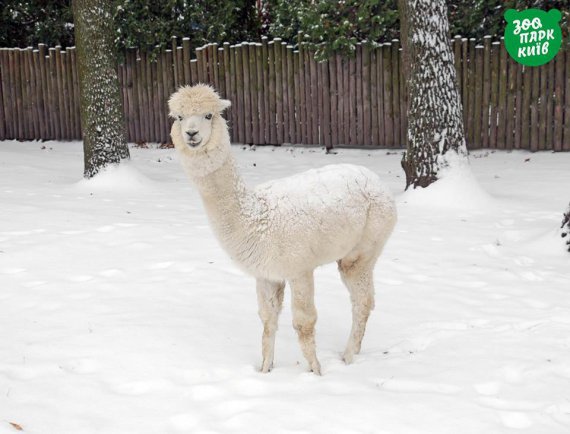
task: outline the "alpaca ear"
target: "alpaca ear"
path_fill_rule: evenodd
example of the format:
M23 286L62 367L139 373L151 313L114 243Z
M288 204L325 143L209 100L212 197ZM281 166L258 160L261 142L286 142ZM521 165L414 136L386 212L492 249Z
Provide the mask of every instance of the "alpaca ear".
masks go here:
M226 109L230 107L231 105L231 101L225 99L221 99L220 102L220 112L221 112Z

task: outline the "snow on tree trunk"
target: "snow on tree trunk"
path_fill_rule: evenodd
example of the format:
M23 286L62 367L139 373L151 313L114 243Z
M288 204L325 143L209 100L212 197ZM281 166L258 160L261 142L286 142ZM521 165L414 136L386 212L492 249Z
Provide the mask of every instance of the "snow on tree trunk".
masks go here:
M445 0L399 0L402 25L402 39L404 50L404 69L408 79L408 146L401 163L406 175L406 189L410 187L426 187L438 179L441 169L449 166L454 161L462 160L467 161L467 150L465 141L461 102L458 93L453 54L450 45L449 26Z
M84 144L84 177L90 178L97 174L101 169L110 164L117 164L123 159L129 159L129 152L125 137L124 120L121 104L116 66L116 57L113 44L114 34L112 12L112 2L105 0L73 0L73 11L75 26L75 36L77 48L80 91L81 119Z
M570 204L565 214L564 212L561 228L562 228L562 232L561 234L563 238L568 237L566 240L566 245L568 246L568 250L570 253Z

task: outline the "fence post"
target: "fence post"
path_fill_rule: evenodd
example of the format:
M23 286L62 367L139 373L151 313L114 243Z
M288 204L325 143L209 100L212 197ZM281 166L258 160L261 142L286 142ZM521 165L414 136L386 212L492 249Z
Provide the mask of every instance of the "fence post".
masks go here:
M4 96L5 88L6 72L4 68L4 63L5 49L0 47L0 140L6 140L6 116L4 106Z
M362 65L361 63L362 73L361 75L362 79L361 83L362 91L362 101L361 116L362 135L361 146L370 146L372 141L371 126L371 121L372 117L371 110L371 103L370 99L371 91L370 60L370 50L369 46L365 44L361 44L361 57Z
M570 151L570 42L564 46L564 54L566 59L565 63L566 67L566 78L565 95L566 103L564 106L564 127L563 142L564 144L562 148L565 151Z
M473 75L475 87L474 91L475 95L474 99L473 122L473 136L472 149L479 148L481 147L481 133L483 109L482 105L483 101L483 47L480 45L476 45L473 52L473 56L475 64L475 74Z
M182 47L183 53L182 57L183 67L183 84L191 84L193 79L192 79L190 67L191 55L191 49L190 38L184 37L182 40Z
M321 144L320 137L320 130L322 126L321 121L322 107L319 103L319 78L318 65L315 59L315 53L311 52L309 56L310 90L311 96L311 113L313 125L312 126L312 135L310 143L316 145Z
M235 110L236 116L236 132L237 141L240 143L246 143L245 138L245 125L244 121L245 117L244 100L244 87L243 64L241 51L245 48L240 44L239 44L235 46L235 74L237 99L237 105Z
M36 84L36 74L37 70L34 66L34 58L36 55L33 50L30 46L26 51L26 65L28 76L28 95L31 113L31 118L29 119L32 124L32 138L38 140L41 136L40 129L38 87Z
M562 49L555 58L555 69L554 106L554 150L557 151L562 151L563 135L563 110L564 94L563 96L564 88L564 63L565 55L567 50ZM566 122L570 122L569 118ZM570 73L568 70L567 74Z
M266 123L264 106L265 100L264 75L265 70L264 68L263 47L261 43L255 43L255 59L257 83L256 85L257 93L257 99L254 111L256 117L259 121L257 128L258 144L266 144L265 131L265 123Z
M337 54L335 57L335 64L337 84L337 117L338 121L336 127L337 133L337 137L335 145L345 144L344 126L345 120L345 89L346 83L344 79L344 75L343 60L341 56Z
M282 144L284 139L283 128L283 84L282 63L281 40L280 38L274 38L273 42L274 56L275 89L275 98L276 120L276 144Z
M348 67L345 71L349 74L346 81L348 85L347 89L348 93L347 108L348 115L346 118L347 144L352 145L357 145L356 134L357 127L356 116L356 79L356 57L354 56L347 59Z
M505 131L506 135L505 139L506 149L512 150L514 146L514 122L516 114L515 112L516 74L516 63L509 54L507 61L507 102L505 120Z
M327 149L331 149L331 112L330 89L330 82L328 64L330 60L326 60L319 64L321 81L319 85L319 90L322 96L321 97L322 116L321 117L322 121L321 128L321 143Z
M9 53L10 49L4 48L0 48L0 61L1 77L0 84L2 88L2 101L0 101L2 108L1 118L4 125L4 132L3 139L15 138L12 132L13 120L12 116L13 112L11 108L11 103L14 99L11 97L12 87L12 76L9 65Z
M333 147L338 144L339 114L342 111L339 104L337 69L337 55L332 55L329 59L327 63L330 87L330 123L331 139L330 146Z
M555 100L553 97L555 90L555 59L542 66L546 71L547 79L547 84L545 100L546 110L546 125L545 148L549 150L554 150L554 145L553 141L554 135L554 106Z
M507 108L506 110L507 102L507 65L508 57L503 38L502 37L500 46L499 59L500 66L499 73L499 84L498 117L497 140L497 147L505 150L506 140L506 124Z
M376 74L377 88L378 110L378 144L382 147L386 147L386 137L384 97L384 93L385 83L383 71L384 71L383 58L383 46L379 45L375 50L376 54Z
M548 78L548 72L544 65L540 67L534 69L540 74L540 82L539 105L539 126L538 149L542 150L546 149L547 125L547 103L546 105L548 88L547 84Z
M235 50L235 46L229 44L228 49L227 63L229 70L229 81L226 87L229 86L230 92L228 96L232 103L232 104L229 110L228 117L230 120L230 136L232 141L237 141L237 110L236 106L237 102L236 77Z
M362 66L363 56L363 48L361 43L356 44L355 57L355 78L356 92L355 96L356 110L355 127L356 125L355 138L355 144L358 146L362 146L364 142L363 133L364 116L363 111L363 70Z
M153 104L152 108L153 112L153 133L152 141L158 143L162 142L162 132L163 130L161 126L163 114L167 109L166 105L164 105L160 95L163 93L158 90L162 88L162 82L159 81L158 76L158 71L159 67L158 60L158 54L154 59L150 59L150 68L152 87L152 98Z
M257 102L259 90L258 89L257 64L256 44L250 42L248 52L249 59L250 102L251 124L251 143L256 145L260 144L259 131L259 111L257 108Z
M207 82L207 71L204 66L205 64L205 60L204 47L199 47L195 49L197 64L197 72L198 82L203 83Z
M394 138L394 121L392 101L392 61L391 50L392 44L388 43L382 46L383 56L384 80L384 110L385 132L385 145L390 148L395 147Z
M395 39L392 42L392 70L393 102L394 130L394 137L393 142L395 147L400 147L402 143L401 137L402 133L401 126L400 108L401 102L400 87L401 73L403 69L400 66L400 44L399 40Z
M468 121L471 114L470 109L469 79L470 73L469 71L471 66L469 59L469 54L468 49L469 47L467 38L461 38L462 74L462 94L464 122L465 136L468 142Z
M152 97L149 94L149 82L146 69L147 69L148 57L146 52L140 52L138 63L141 81L140 86L142 94L142 117L141 121L143 129L143 135L140 140L144 142L150 141L151 133L151 113L150 106ZM175 55L174 50L172 55Z
M262 68L263 90L263 105L259 108L262 112L262 132L263 130L262 136L265 144L269 144L273 143L271 140L271 125L273 121L271 117L270 104L270 66L269 59L268 38L264 35L261 40L261 62Z
M539 137L539 108L540 86L540 80L539 69L535 67L529 69L529 73L532 73L531 98L530 108L531 110L531 120L530 125L531 133L530 135L531 139L530 148L532 152L538 150L539 144L538 145Z
M368 50L369 54L369 68L370 90L370 145L373 147L377 147L379 143L378 138L378 116L379 112L378 103L378 86L376 70L377 68L377 49L373 47Z
M252 122L251 89L250 91L251 86L249 70L249 43L243 42L240 51L242 59L243 89L243 111L241 115L244 119L244 136L243 143L249 144L253 144L252 135Z
M300 54L298 50L294 50L292 56L293 65L294 101L294 107L293 107L295 122L294 131L294 135L291 140L295 143L302 143L302 130L301 107L300 109L301 101L301 94L300 59Z
M490 91L491 87L491 36L485 36L483 42L483 84L482 107L481 143L481 146L485 148L489 147L489 123L490 125L489 112L491 95Z
M282 41L277 48L280 49L281 63L276 66L280 67L281 78L282 100L282 124L283 136L282 143L290 143L289 134L289 111L288 107L289 101L289 91L287 71L287 54L286 43Z
M530 122L530 112L532 77L532 68L524 65L522 72L522 85L523 87L520 116L521 120L520 132L521 138L521 148L525 149L529 149L530 139L530 131L531 127Z
M285 45L287 82L287 93L288 123L289 127L288 129L289 143L295 143L295 136L296 130L299 126L295 118L295 90L296 84L294 76L294 57L293 46L289 45Z
M33 119L33 97L31 79L31 69L29 63L29 58L32 50L28 47L20 51L20 70L22 74L22 99L23 113L24 117L23 122L24 133L26 139L35 139L35 125Z
M313 143L313 130L316 126L313 109L313 103L314 103L311 92L311 88L312 84L311 79L311 67L310 65L312 54L307 48L307 44L303 44L303 59L304 83L305 95L304 100L305 104L304 109L305 114L306 134L304 140L304 144L309 144Z
M298 110L297 114L299 123L298 128L298 133L299 133L297 141L299 143L306 143L307 133L307 127L306 106L305 97L306 93L304 53L305 49L301 39L301 33L298 36L298 53L297 57L298 67L299 98L298 105Z

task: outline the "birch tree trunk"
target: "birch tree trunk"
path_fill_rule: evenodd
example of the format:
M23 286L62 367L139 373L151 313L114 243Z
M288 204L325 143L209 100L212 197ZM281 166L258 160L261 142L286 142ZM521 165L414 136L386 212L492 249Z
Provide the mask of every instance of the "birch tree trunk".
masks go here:
M80 91L81 121L84 146L84 177L90 178L96 175L101 169L110 164L119 164L121 160L129 158L129 152L125 137L124 120L120 96L116 65L116 58L113 42L114 34L112 14L112 2L105 0L73 0L73 13L74 17Z
M406 189L410 187L426 187L438 179L441 170L458 160L467 161L467 150L465 141L461 102L457 88L456 73L452 51L450 46L449 25L445 0L399 0L400 17L401 21L404 67L408 82L408 146L401 163L406 175Z

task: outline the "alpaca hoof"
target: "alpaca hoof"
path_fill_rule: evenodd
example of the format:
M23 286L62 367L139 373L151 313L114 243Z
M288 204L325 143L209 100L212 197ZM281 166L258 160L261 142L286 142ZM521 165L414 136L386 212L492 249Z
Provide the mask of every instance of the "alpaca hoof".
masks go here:
M315 362L311 364L311 371L316 375L321 376L321 367L318 361Z
M345 363L345 364L349 365L349 364L353 363L354 357L354 353L351 351L345 351L342 358Z
M269 373L273 368L273 362L266 362L264 361L260 370L261 373Z

